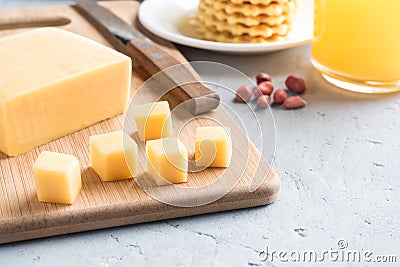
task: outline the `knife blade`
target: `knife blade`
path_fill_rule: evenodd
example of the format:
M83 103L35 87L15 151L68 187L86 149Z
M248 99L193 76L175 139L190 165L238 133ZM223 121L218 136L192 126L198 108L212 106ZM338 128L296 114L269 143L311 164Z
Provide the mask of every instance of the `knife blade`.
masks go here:
M118 39L124 47L123 52L129 56L135 61L151 75L157 75L161 83L166 89L173 88L162 96L162 100L167 100L173 108L182 103L195 115L213 110L219 106L220 98L218 94L208 88L200 81L200 77L192 67L188 64L183 64L188 62L177 59L167 52L154 42L139 31L139 30L128 24L110 11L91 0L75 0L78 9L102 26L104 30L106 30ZM167 68L179 65L174 71L165 71ZM188 81L198 81L189 83Z

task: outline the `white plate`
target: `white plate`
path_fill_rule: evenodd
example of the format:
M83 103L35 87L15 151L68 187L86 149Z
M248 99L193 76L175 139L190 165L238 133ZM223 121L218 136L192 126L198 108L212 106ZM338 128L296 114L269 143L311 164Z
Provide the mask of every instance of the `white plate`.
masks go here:
M266 43L248 44L242 44L226 43L207 41L189 37L182 34L178 31L177 26L181 19L196 10L199 0L146 0L141 4L138 15L139 19L143 26L153 33L163 38L176 43L192 47L229 53L235 53L246 54L277 51L309 43L313 35L312 29L313 21L313 0L303 0L294 24L289 40Z

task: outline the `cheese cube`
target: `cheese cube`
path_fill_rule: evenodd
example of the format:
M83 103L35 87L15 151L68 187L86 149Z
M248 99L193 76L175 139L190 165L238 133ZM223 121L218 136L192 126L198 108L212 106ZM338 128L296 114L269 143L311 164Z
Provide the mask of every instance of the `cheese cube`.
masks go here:
M90 137L90 155L92 167L99 176L102 181L111 181L135 177L137 174L137 167L138 147L134 140L127 134L122 131L114 132Z
M40 28L0 39L0 150L11 157L22 154L36 147L77 131L125 111L129 95L131 76L131 59L124 55L96 42L72 33L54 28Z
M158 139L168 137L172 135L172 122L169 105L167 101L162 101L160 102L150 103L136 106L132 109L134 118L137 126L140 140L144 141Z
M230 136L230 128L226 127L197 127L196 131L195 144L195 158L197 166L216 167L228 167L230 163L232 155L232 144Z
M33 170L36 183L37 194L39 201L66 204L73 204L82 187L81 179L80 164L75 156L57 153L53 152L43 151L36 160L34 164Z
M172 183L180 183L187 182L188 158L188 154L186 146L176 137L169 137L161 139L148 141L146 144L147 166L147 171L151 176L157 185L166 185Z

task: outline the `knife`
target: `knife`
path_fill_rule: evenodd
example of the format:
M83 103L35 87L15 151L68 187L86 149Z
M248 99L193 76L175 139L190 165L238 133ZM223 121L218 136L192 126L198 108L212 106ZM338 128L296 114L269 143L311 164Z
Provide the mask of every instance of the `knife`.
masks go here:
M200 77L192 67L188 64L183 64L188 62L177 59L165 51L158 45L143 34L138 30L125 22L109 10L97 4L91 0L76 0L77 8L90 18L102 26L103 30L107 31L117 38L124 48L119 50L128 55L151 75L159 73L156 77L161 77L160 81L166 89L174 88L163 95L162 99L168 101L173 108L182 103L189 108L190 112L195 115L213 110L218 107L220 98L219 95L208 88L200 82ZM168 68L180 64L182 65L172 71L159 72ZM188 83L188 81L198 81L193 83Z

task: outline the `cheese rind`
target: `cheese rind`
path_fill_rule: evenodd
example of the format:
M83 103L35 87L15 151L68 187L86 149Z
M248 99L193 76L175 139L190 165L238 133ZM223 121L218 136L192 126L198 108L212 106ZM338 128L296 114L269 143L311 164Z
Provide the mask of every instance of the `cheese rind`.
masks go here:
M69 155L46 151L43 151L36 160L34 164L33 169L35 180L38 200L42 202L48 202L64 204L73 204L81 189L82 185L81 179L80 164L76 157Z
M137 126L139 137L141 141L153 140L168 137L172 135L172 122L169 105L167 101L159 101L161 102L149 103L140 105L133 107L132 112Z
M172 183L180 183L187 182L188 158L188 152L186 147L177 137L170 137L156 140L151 140L146 143L147 171L156 183L158 185L166 185Z
M216 167L229 167L232 155L232 143L230 135L230 128L226 127L197 127L196 131L195 144L195 160L197 166Z
M137 176L137 167L138 147L134 140L127 134L122 131L114 132L90 137L90 155L92 167L99 176L101 180L105 182L131 178Z
M29 31L0 39L0 150L10 156L22 154L36 147L66 135L73 133L100 121L114 116L124 112L126 108L130 90L131 72L131 62L130 58L98 43L75 34L55 28L44 28Z

